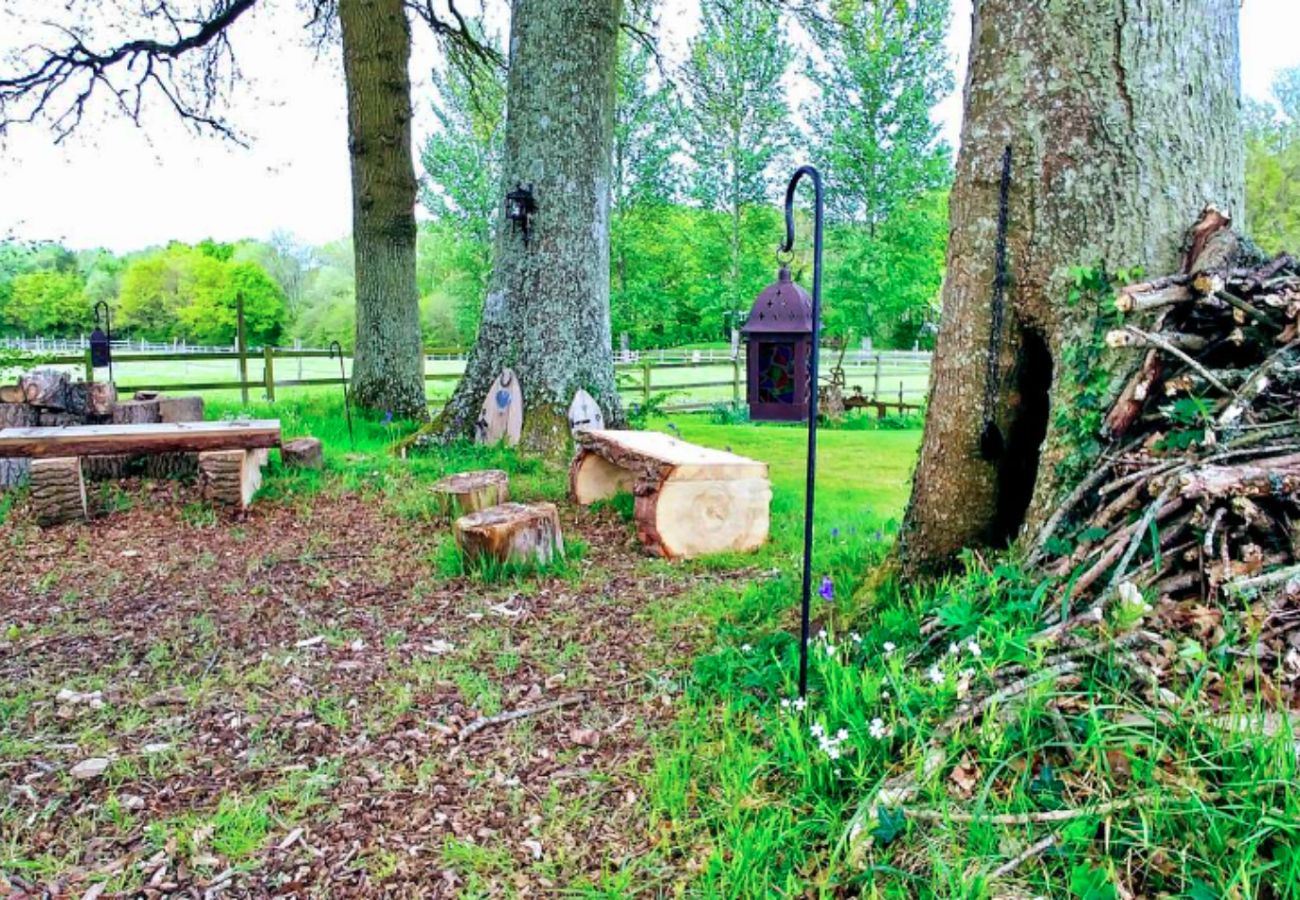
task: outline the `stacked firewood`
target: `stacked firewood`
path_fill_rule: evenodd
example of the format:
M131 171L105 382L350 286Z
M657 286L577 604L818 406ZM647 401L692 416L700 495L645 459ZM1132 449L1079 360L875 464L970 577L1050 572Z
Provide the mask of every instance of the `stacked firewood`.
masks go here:
M1300 596L1300 373L1300 263L1287 254L1265 262L1247 253L1226 218L1209 209L1196 229L1185 272L1122 288L1114 300L1123 324L1105 336L1110 348L1142 354L1104 422L1113 448L1075 489L1037 537L1035 560L1068 583L1068 600L1092 599L1094 613L1120 594L1175 600Z

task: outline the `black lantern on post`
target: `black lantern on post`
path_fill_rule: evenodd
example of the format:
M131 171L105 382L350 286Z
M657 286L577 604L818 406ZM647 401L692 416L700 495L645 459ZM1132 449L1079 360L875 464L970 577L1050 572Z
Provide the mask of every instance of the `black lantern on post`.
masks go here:
M111 311L106 301L98 301L94 307L96 326L89 339L91 364L92 369L108 367L109 371L109 382L113 381L111 343ZM100 326L101 307L103 315L103 330Z
M536 210L536 202L532 192L532 183L526 186L517 183L515 188L507 193L506 200L506 217L512 224L513 229L522 231L525 247L528 243L531 219Z
M802 585L799 696L807 696L808 646L810 636L813 526L817 428L823 225L823 192L820 174L813 166L803 166L796 171L788 184L784 204L786 234L777 254L787 262L794 246L793 202L797 185L804 176L810 177L815 190L812 295L793 282L787 267L782 265L776 281L763 290L755 302L744 330L747 346L748 402L751 419L758 421L808 421Z
M807 291L793 281L788 267L784 265L779 269L777 280L763 290L754 303L742 331L747 347L747 397L751 421L805 422L809 409L813 322L812 299Z

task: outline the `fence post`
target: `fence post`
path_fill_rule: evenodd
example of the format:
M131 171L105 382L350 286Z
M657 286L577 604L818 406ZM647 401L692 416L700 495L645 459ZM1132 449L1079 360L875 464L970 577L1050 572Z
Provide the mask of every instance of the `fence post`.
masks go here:
M244 406L248 405L249 401L247 383L248 385L247 368L247 345L245 329L244 303L241 291L237 296L237 346L239 377L241 388L241 399Z
M264 346L264 380L266 396L268 401L274 403L275 401L275 385L273 361L274 357L273 349L269 344Z
M84 364L85 380L88 382L94 382L94 370L91 351L88 347L84 352Z
M733 405L739 406L741 394L740 389L740 365L738 356L732 358L733 370Z
M880 351L875 352L874 366L872 398L878 401L880 398L880 384L882 364Z
M643 409L649 409L651 394L651 373L652 367L648 359L643 362L643 381L642 385L643 399Z

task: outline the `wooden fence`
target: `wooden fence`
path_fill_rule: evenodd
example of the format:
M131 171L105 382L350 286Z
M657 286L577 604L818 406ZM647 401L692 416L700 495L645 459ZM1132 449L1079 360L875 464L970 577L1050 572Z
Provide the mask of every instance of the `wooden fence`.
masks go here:
M716 353L676 350L641 352L634 361L616 353L617 386L627 402L655 406L668 413L709 409L722 403L742 404L745 392L745 355L734 358ZM268 401L275 402L278 388L341 385L345 380L337 374L303 378L302 360L331 358L328 350L263 347L259 349L237 348L233 350L187 350L180 352L114 352L113 361L116 368L138 363L227 361L234 364L239 377L229 380L131 380L116 372L119 387L124 393L141 390L186 391L239 390L247 404L250 391L260 390ZM843 365L849 395L857 394L881 413L888 407L902 411L920 406L924 399L930 363L930 353L909 351L857 351L844 358ZM88 349L78 353L44 355L46 363L81 368L87 381L96 379ZM426 382L456 383L462 375L460 371L425 373ZM426 354L426 362L453 362L458 358L445 349ZM838 353L823 349L823 370L828 370L838 358ZM262 365L262 378L248 378L249 363ZM277 377L277 363L281 374L296 361L297 377Z

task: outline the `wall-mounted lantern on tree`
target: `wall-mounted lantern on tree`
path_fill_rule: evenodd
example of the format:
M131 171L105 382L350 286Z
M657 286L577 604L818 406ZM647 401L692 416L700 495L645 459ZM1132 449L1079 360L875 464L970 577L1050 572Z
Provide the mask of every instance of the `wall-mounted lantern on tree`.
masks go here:
M513 230L522 231L524 243L528 244L531 220L536 211L536 203L532 190L532 184L524 185L517 183L515 188L506 194L506 217L511 222Z
M104 301L99 301L94 308L96 326L89 338L90 357L92 369L108 367L109 371L109 380L112 381L111 324L111 313L108 304ZM101 307L103 328L101 328Z
M783 264L775 281L758 294L742 331L746 342L747 358L747 394L750 418L756 421L804 421L808 418L811 381L812 342L814 327L812 298L809 293L793 281L788 267Z

